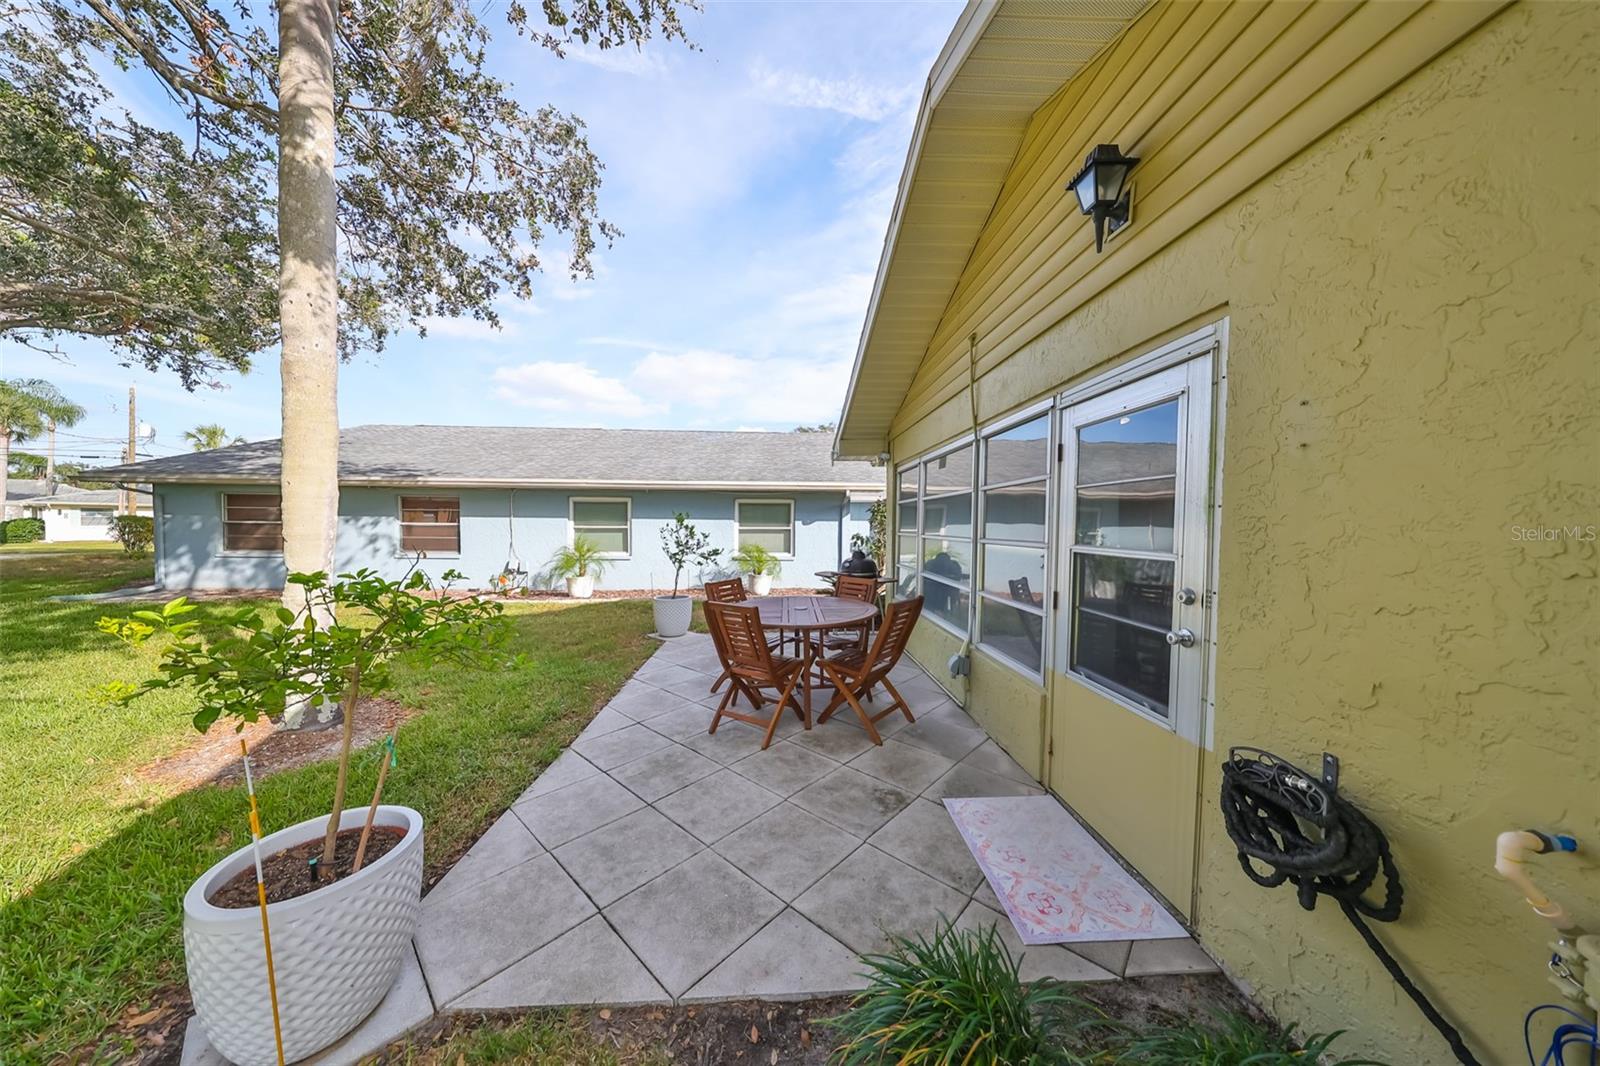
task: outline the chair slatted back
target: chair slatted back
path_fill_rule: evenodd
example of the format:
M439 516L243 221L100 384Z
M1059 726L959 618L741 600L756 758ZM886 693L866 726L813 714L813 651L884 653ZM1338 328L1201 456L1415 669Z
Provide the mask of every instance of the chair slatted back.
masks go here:
M880 677L887 674L899 661L909 640L912 631L923 609L924 597L918 596L913 598L891 602L863 666L862 676Z
M757 607L725 603L707 602L706 615L716 618L712 624L721 634L720 649L724 665L734 676L751 681L771 684L777 682L777 678L766 636Z
M737 578L706 582L704 586L705 595L707 602L724 603L737 603L744 602L747 597L743 582Z
M877 582L870 578L848 575L841 575L836 579L835 592L838 597L872 603L876 601Z

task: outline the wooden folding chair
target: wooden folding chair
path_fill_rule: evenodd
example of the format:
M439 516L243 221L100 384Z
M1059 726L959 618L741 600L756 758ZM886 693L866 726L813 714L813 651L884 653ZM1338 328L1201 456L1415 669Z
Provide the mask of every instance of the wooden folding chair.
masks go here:
M857 600L870 604L876 604L878 583L871 578L841 574L836 580L835 595L841 598ZM871 630L871 622L866 622L858 629L845 629L830 631L824 642L824 648L829 651L848 650L866 650Z
M875 744L882 745L882 739L874 724L898 710L911 722L916 721L908 705L889 679L889 673L900 660L912 630L923 609L923 597L891 602L871 647L864 651L847 651L835 657L821 660L822 671L835 687L836 694L818 718L818 725L825 723L837 709L848 703ZM875 715L869 714L859 701L877 684L882 684L894 700L889 707Z
M709 731L714 734L723 716L765 728L762 749L768 747L785 708L791 705L808 730L811 726L810 718L794 691L801 678L803 662L799 659L773 655L756 606L708 602L705 609L719 655L730 678L730 686L714 714ZM761 718L736 710L736 696L741 692L749 697L756 712L764 705L763 688L780 692L771 718Z
M747 601L747 593L742 580L735 578L706 582L704 586L706 603L742 603ZM709 689L709 693L715 693L730 676L725 668ZM770 642L770 646L781 652L784 635L780 629L777 640ZM707 626L711 628L710 616L707 612Z

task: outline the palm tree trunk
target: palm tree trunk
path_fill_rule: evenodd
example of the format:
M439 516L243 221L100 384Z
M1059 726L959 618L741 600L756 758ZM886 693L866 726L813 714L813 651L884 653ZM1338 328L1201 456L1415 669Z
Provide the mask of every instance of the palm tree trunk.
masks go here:
M0 429L0 522L5 521L8 502L9 455L12 438L12 434L9 428Z
M282 341L282 459L281 482L285 561L289 572L332 571L338 497L337 322L338 305L334 169L335 134L333 49L335 9L333 0L279 0L280 67L280 131L278 224L280 248L280 310ZM290 585L284 591L284 605L297 612L309 607L302 588ZM325 608L316 608L319 624L331 621Z

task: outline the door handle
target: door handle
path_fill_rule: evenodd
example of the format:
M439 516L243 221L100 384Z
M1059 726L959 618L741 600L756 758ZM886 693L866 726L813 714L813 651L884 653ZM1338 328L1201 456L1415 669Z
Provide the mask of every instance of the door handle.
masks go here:
M1196 635L1189 629L1186 627L1173 631L1166 632L1165 641L1171 646L1193 647L1196 642Z

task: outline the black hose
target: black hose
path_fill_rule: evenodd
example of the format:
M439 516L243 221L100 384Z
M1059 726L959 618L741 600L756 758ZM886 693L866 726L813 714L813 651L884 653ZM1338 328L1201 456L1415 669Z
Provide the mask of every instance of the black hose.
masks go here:
M1404 893L1398 869L1383 831L1352 804L1310 774L1268 752L1236 746L1222 769L1221 802L1227 830L1237 849L1241 868L1255 884L1271 888L1288 882L1294 884L1301 907L1312 911L1319 895L1331 896L1396 983L1402 988L1449 1045L1459 1064L1481 1066L1458 1032L1421 991L1368 926L1363 917L1386 922L1399 918ZM1382 874L1384 884L1382 904L1371 903L1364 896ZM1269 872L1259 873L1254 862L1264 863Z

